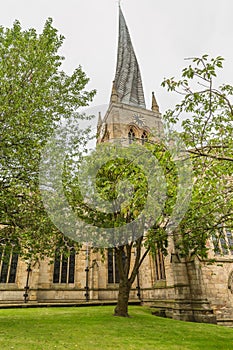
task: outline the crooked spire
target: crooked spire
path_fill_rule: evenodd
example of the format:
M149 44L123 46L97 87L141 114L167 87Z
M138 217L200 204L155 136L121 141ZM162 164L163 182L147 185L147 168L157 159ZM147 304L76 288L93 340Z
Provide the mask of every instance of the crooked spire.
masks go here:
M125 20L120 5L119 8L119 31L118 46L117 65L115 78L114 83L114 91L118 98L118 102L146 108L143 89L141 76L136 56L133 47L127 25Z

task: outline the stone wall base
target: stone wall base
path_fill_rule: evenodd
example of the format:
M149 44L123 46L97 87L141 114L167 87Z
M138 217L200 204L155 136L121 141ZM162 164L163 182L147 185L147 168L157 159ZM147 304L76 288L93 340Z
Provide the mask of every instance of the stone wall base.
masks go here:
M225 326L233 328L233 318L231 319L218 319L217 322L218 325Z
M209 303L205 300L199 300L195 301L189 300L170 300L172 301L164 300L158 300L149 303L153 311L151 312L155 315L159 316L172 318L178 320L193 322L206 323L217 324L217 320L212 308L211 308ZM145 301L144 304L148 304Z

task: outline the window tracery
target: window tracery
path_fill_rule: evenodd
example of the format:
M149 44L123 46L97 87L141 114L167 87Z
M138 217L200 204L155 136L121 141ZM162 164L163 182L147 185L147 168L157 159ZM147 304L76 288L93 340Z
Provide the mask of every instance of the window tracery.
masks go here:
M141 141L143 146L145 143L146 141L147 143L148 138L147 134L144 130L143 133L141 137Z
M133 129L134 128L130 128L129 132L128 133L129 144L133 144L132 143L135 139L135 133Z

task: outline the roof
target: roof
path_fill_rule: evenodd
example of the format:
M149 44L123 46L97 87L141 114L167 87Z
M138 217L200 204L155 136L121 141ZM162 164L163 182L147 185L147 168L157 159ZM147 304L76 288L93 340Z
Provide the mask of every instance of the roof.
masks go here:
M141 76L140 70L131 40L128 28L123 14L120 5L119 7L119 32L118 45L117 64L115 78L114 83L114 87L117 93L118 101L127 104L141 107L146 108Z

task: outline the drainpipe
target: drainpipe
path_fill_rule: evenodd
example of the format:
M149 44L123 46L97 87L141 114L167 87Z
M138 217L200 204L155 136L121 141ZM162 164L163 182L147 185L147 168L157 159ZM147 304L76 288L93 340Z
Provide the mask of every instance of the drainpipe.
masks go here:
M90 299L89 292L89 249L88 244L87 242L86 253L86 266L85 270L86 274L86 284L85 288L86 292L85 293L86 301L87 303Z
M31 267L31 263L32 262L28 261L27 269L26 272L27 270L27 275L26 284L24 288L25 290L25 292L23 296L24 296L24 303L27 303L29 299L29 280L30 272L32 271Z
M137 288L136 286L137 291L137 295L139 300L142 301L141 296L140 280L139 277L139 270L137 273Z

